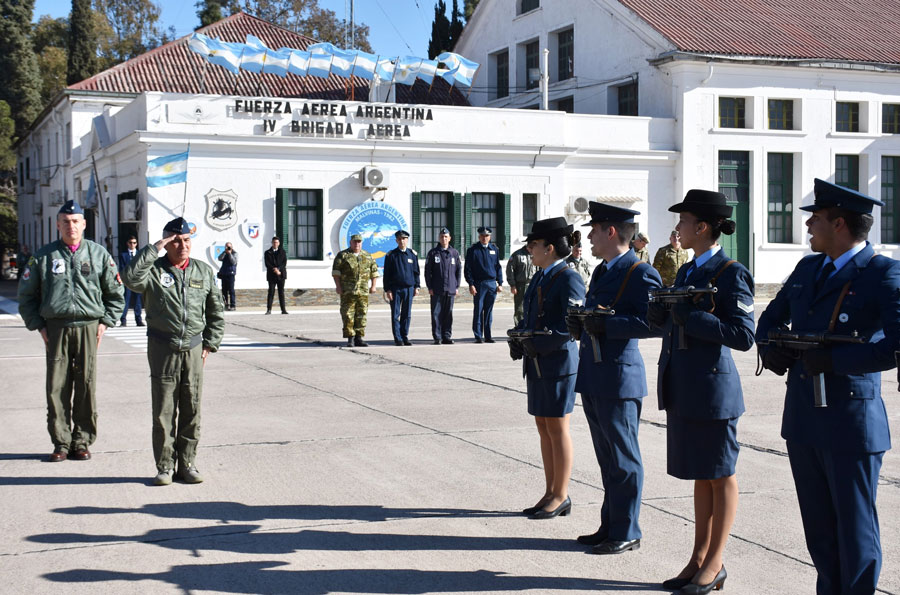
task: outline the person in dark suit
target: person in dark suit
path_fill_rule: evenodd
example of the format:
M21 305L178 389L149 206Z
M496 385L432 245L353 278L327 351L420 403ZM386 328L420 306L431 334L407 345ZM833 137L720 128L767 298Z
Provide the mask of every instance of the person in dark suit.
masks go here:
M807 547L818 574L816 592L820 595L873 593L877 586L882 560L878 519L875 503L878 479L884 453L890 446L888 419L881 395L881 372L895 367L894 353L900 348L900 262L876 254L866 238L874 220L871 214L874 205L883 203L865 195L818 179L814 180L815 204L800 208L813 213L806 222L813 254L802 259L760 317L757 335L764 367L780 375L788 374L781 435L785 439L799 503ZM798 353L788 349L765 344L770 329L784 329L789 323L793 332L852 334L867 339L866 343L817 348ZM824 373L826 407L814 407L813 377Z
M125 307L120 319L120 325L124 327L127 323L126 319L129 308L134 308L135 325L140 327L145 326L142 317L142 295L125 287L124 292ZM124 271L136 254L138 242L136 236L130 235L126 241L126 249L119 254L119 271Z
M650 303L647 320L664 331L658 374L658 399L660 409L665 409L667 422L667 473L677 478L694 480L695 535L691 559L677 576L664 582L663 586L686 594L707 593L722 586L727 575L722 560L726 541L737 511L738 491L735 468L739 448L736 433L738 418L745 411L740 380L730 349L749 350L754 342L754 282L748 270L738 262L728 258L717 242L721 234L733 234L736 227L723 193L691 189L682 202L668 209L681 215L676 229L680 234L684 248L693 250L696 258L679 268L674 286L717 287L717 293L693 302L676 304L668 312L661 304ZM683 326L686 345L681 345L675 329Z
M450 243L451 239L450 230L446 227L442 227L439 232L437 245L429 251L425 259L424 272L425 282L430 295L431 317L431 325L434 344L453 344L452 336L453 308L461 278L461 266L459 253Z
M479 240L467 249L464 267L464 277L469 287L469 291L473 298L473 332L476 343L494 343L491 333L492 319L492 312L497 293L502 292L503 277L499 249L491 240L492 229L488 227L478 227Z
M267 309L265 314L270 315L273 303L274 295L277 286L279 303L283 315L289 314L285 307L284 285L287 271L286 272L287 258L286 253L280 244L280 240L277 236L272 238L271 244L271 248L265 251L264 256L264 260L268 285L267 304Z
M526 240L535 265L543 269L533 277L525 293L523 318L516 327L520 330L551 331L550 335L538 335L531 339L513 340L509 342L510 355L515 360L524 358L523 375L526 379L529 414L534 415L539 434L545 478L545 492L535 505L522 511L534 519L544 519L569 514L572 505L567 491L572 467L573 451L569 429L569 422L575 399L574 389L577 366L577 345L568 334L565 320L568 307L583 304L585 287L579 274L567 266L565 259L571 252L573 227L562 216L535 222Z
M420 284L420 269L417 255L413 250L408 248L409 232L403 230L399 230L394 234L398 247L392 250L385 256L383 282L386 295L391 307L392 330L395 346L411 346L408 336L411 318L411 306L413 298L418 295Z
M654 335L646 320L649 290L661 287L661 278L654 268L640 260L628 244L634 234L637 211L594 202L589 204L591 233L592 255L605 261L593 271L584 308L614 310L614 315L587 318L567 317L569 335L582 339L575 391L581 393L584 412L588 422L601 475L604 491L600 527L595 533L578 537L579 543L593 546L592 552L598 554L618 554L639 548L642 535L639 522L643 469L638 439L638 430L643 398L648 393L643 359L638 348L638 339ZM594 353L594 342L600 353Z

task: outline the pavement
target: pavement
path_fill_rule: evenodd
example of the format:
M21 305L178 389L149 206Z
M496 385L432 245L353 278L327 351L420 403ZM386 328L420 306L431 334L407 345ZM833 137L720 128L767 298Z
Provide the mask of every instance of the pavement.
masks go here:
M662 593L661 581L675 575L689 559L693 536L692 484L666 475L665 417L652 395L645 399L640 434L645 473L641 522L644 536L640 550L617 556L591 556L573 538L597 529L603 489L580 402L570 420L576 458L569 492L574 503L572 516L536 522L518 514L544 491L538 437L527 407L520 363L510 361L505 343L474 345L469 308L456 309L455 346L433 346L425 300L413 310L412 347L394 347L389 328L389 312L380 303L369 312L368 348L344 348L336 308L298 309L285 316L246 310L227 313L227 348L209 357L204 378L202 436L198 464L206 482L153 487L149 378L144 344L133 327L111 329L100 347L98 379L99 436L90 462L44 462L52 448L46 431L43 346L37 334L28 332L15 314L14 292L3 282L0 286L0 420L0 500L4 505L0 538L0 593L503 593ZM779 432L785 381L768 372L755 378L755 350L735 357L743 382L747 410L738 427L740 506L725 555L728 593L779 594L815 593L815 573L808 557L784 444ZM884 559L879 593L900 592L900 459L892 451L885 455L878 498ZM641 342L650 387L655 387L659 339ZM883 383L894 435L898 435L895 374L888 373ZM501 336L513 318L510 307L495 309L494 335Z

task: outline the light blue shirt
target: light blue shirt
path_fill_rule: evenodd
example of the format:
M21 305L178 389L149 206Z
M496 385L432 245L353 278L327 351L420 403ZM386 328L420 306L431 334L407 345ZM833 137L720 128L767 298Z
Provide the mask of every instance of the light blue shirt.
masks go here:
M608 270L612 268L614 264L626 254L633 251L634 250L630 249L629 250L620 254L608 262L604 263L606 264L606 269Z
M720 245L715 245L707 251L692 261L692 267L688 271L684 279L686 279L697 269L702 266L707 262L722 249Z
M866 242L861 242L845 252L836 259L832 261L831 256L826 256L825 260L823 261L822 268L830 262L833 262L835 269L829 276L829 278L834 275L856 255L864 249L868 244L867 240Z

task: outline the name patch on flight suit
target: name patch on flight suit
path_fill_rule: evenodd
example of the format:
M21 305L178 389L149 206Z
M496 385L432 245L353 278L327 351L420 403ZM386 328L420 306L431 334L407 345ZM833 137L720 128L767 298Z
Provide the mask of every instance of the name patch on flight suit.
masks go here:
M200 280L193 280L193 279L189 281L189 286L192 288L202 289L203 285L202 281Z
M160 281L163 287L167 288L172 286L175 282L174 277L170 273L164 272L160 274Z
M80 268L82 276L86 276L90 275L91 271L91 266L90 262L82 262Z
M52 259L52 274L61 274L65 272L66 268L66 264L64 259Z

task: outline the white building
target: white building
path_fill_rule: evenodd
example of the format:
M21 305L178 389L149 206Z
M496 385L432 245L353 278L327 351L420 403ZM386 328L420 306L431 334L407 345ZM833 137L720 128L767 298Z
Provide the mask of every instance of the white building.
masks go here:
M584 114L615 114L675 122L674 149L679 153L666 186L652 191L648 229L656 247L663 243L676 219L666 209L692 187L721 190L733 200L738 232L724 241L729 253L749 266L758 283L779 283L808 249L802 205L812 201L813 179L817 176L885 200L886 206L875 211L876 223L869 237L879 253L900 257L900 29L900 3L865 0L851 3L829 0L815 3L762 1L750 4L703 2L692 0L481 0L454 51L483 64L469 101L478 106L506 108L537 108L541 101L539 85L529 71L540 68L543 49L549 49L549 108Z

